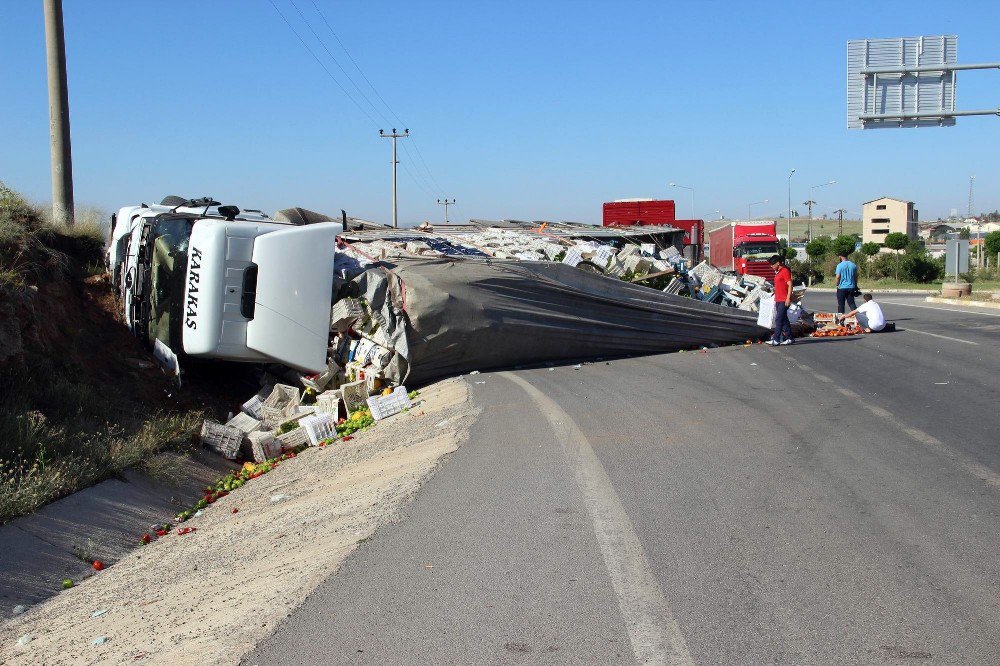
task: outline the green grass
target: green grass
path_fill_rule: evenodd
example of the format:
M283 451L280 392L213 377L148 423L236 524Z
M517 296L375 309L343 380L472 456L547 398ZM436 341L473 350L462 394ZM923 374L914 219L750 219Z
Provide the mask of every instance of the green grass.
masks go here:
M204 416L200 413L168 414L144 409L131 401L126 382L117 387L100 386L88 375L78 351L70 348L50 349L45 346L57 343L37 341L32 331L57 332L51 339L62 340L57 331L72 332L89 323L60 314L80 312L71 308L60 310L56 302L39 300L39 295L56 298L53 294L74 295L78 281L100 271L105 231L98 211L80 216L78 224L67 228L46 221L44 213L0 182L0 323L9 324L0 343L2 380L0 384L0 523L31 512L53 500L133 468L164 481L176 476L177 458L157 456L161 451L187 448ZM98 348L84 353L114 353Z

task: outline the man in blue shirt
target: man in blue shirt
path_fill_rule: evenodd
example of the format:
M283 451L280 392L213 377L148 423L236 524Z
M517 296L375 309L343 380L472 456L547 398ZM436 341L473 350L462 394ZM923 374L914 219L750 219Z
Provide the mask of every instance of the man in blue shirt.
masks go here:
M845 300L852 310L857 309L854 293L857 288L857 265L853 262L849 261L846 254L839 254L840 261L836 267L838 314L844 314L845 310Z

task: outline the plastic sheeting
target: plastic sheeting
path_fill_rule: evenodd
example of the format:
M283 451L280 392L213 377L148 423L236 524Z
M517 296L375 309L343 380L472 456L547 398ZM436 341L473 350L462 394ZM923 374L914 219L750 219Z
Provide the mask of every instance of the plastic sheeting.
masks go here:
M758 326L756 313L700 302L579 270L563 264L490 260L406 258L374 264L341 286L338 296L364 297L378 323L374 339L395 353L384 373L392 382L414 384L471 371L547 362L676 351L711 344L734 343L766 335L769 331Z

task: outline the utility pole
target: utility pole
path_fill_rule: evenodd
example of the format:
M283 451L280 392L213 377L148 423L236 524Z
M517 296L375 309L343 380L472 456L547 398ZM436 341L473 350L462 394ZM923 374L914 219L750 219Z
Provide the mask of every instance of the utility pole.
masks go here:
M444 206L445 214L445 223L447 224L449 223L448 212L448 207L455 204L457 200L453 199L452 200L444 199L445 200L438 199L437 203Z
M385 134L383 130L379 130L379 135L384 138L392 138L392 214L393 228L398 228L397 190L397 163L398 165L396 140L399 138L406 138L409 134L406 128L402 134L397 133L396 128L393 128L391 134Z
M806 205L808 209L808 216L809 220L807 224L808 234L808 239L811 243L812 239L812 221L813 217L812 210L813 206L816 202L810 199L803 203L803 205Z
M63 22L62 0L43 0L49 104L51 171L53 202L53 220L58 224L72 225L74 221L74 208L68 91Z
M790 246L791 240L790 226L791 218L791 180L792 176L797 170L793 168L789 173L788 178L788 215L786 227L787 235L787 242Z
M838 215L838 236L843 236L843 216L846 211L843 209L839 209L835 211Z
M981 222L977 222L977 230L976 259L977 267L982 267L982 245ZM969 181L968 212L967 219L973 219L974 184L975 176L971 175Z

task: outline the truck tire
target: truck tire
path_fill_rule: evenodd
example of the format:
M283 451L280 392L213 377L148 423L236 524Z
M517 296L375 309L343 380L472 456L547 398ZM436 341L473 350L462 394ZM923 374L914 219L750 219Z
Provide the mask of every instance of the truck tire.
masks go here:
M186 198L174 195L170 195L163 198L161 205L165 206L169 206L173 207L181 205L188 201Z

